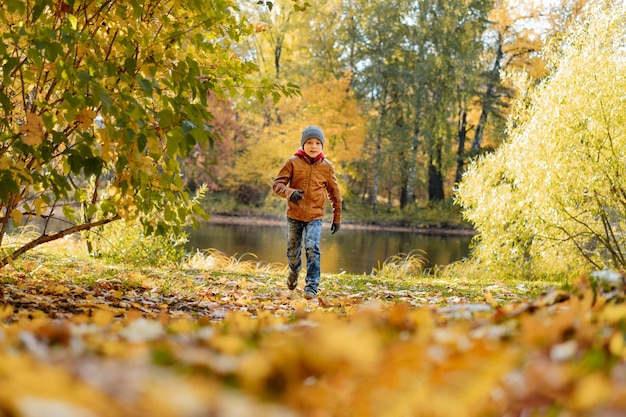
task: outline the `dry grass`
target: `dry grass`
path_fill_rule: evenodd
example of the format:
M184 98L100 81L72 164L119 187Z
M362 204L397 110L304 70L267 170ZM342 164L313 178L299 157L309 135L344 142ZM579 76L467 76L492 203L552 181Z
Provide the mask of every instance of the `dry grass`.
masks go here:
M257 260L258 258L254 253L246 253L240 256L229 256L217 249L211 248L202 251L198 251L184 260L181 266L183 268L187 268L205 270L218 270L228 272L232 272L249 273L253 272L268 273L286 273L288 269L286 265L279 263L267 263Z

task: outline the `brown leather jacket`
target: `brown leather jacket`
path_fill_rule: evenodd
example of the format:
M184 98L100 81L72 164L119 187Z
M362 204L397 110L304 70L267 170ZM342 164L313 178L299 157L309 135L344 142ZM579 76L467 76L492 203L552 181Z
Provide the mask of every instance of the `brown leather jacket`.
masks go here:
M287 199L287 217L297 220L308 222L314 220L323 219L326 209L327 195L331 202L333 214L333 223L341 223L341 197L333 165L325 158L311 164L309 158L295 155L289 158L279 172L273 183L272 189L275 194ZM304 198L297 205L289 200L295 190L302 190Z

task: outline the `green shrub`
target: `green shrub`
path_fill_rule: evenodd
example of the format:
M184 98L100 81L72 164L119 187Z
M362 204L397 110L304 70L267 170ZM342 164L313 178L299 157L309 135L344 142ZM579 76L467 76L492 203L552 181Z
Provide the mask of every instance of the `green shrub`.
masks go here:
M507 142L493 153L479 158L472 163L458 189L458 202L463 208L466 219L473 223L480 235L474 253L485 268L531 276L582 270L590 268L626 268L626 146L626 50L623 43L626 30L626 6L617 1L612 7L595 5L588 10L587 17L552 55L553 69L551 76L534 90L525 88L526 93L517 102L509 122L510 134Z
M128 263L153 266L165 265L181 261L185 255L185 244L187 240L187 235L183 233L179 235L172 234L164 236L145 235L139 223L127 223L123 221L117 221L109 224L95 231L88 232L85 236L92 256L101 257L120 264Z

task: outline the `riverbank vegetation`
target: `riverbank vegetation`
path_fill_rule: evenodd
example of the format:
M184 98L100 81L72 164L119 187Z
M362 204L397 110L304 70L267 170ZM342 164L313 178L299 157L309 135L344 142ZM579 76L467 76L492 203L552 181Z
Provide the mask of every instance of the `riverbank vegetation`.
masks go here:
M626 51L622 45L626 28L626 8L621 3L616 14L600 8L592 8L597 15L573 30L564 42L545 54L552 67L551 76L535 88L523 88L527 93L515 103L508 141L491 154L474 160L457 190L457 200L464 209L465 216L475 226L481 238L473 255L486 269L507 270L517 269L530 276L535 270L548 274L566 270L603 269L624 269L626 265L626 179L626 102L622 93L626 88Z
M344 202L341 222L366 226L399 227L414 229L439 229L444 231L448 229L451 234L457 231L471 231L472 227L471 223L464 219L461 208L451 200L418 204L405 208L393 207L373 213L369 204L357 201ZM262 204L242 204L231 195L223 193L210 193L203 198L202 205L205 211L211 215L231 216L244 218L249 217L277 219L285 220L285 201L279 197L271 195L266 198Z

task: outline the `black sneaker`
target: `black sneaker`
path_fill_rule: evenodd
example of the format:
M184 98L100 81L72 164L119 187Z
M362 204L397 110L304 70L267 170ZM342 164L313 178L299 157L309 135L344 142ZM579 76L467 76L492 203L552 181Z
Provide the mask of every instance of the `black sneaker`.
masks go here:
M290 272L287 279L287 285L290 290L294 290L296 287L297 286L298 274L291 272Z

